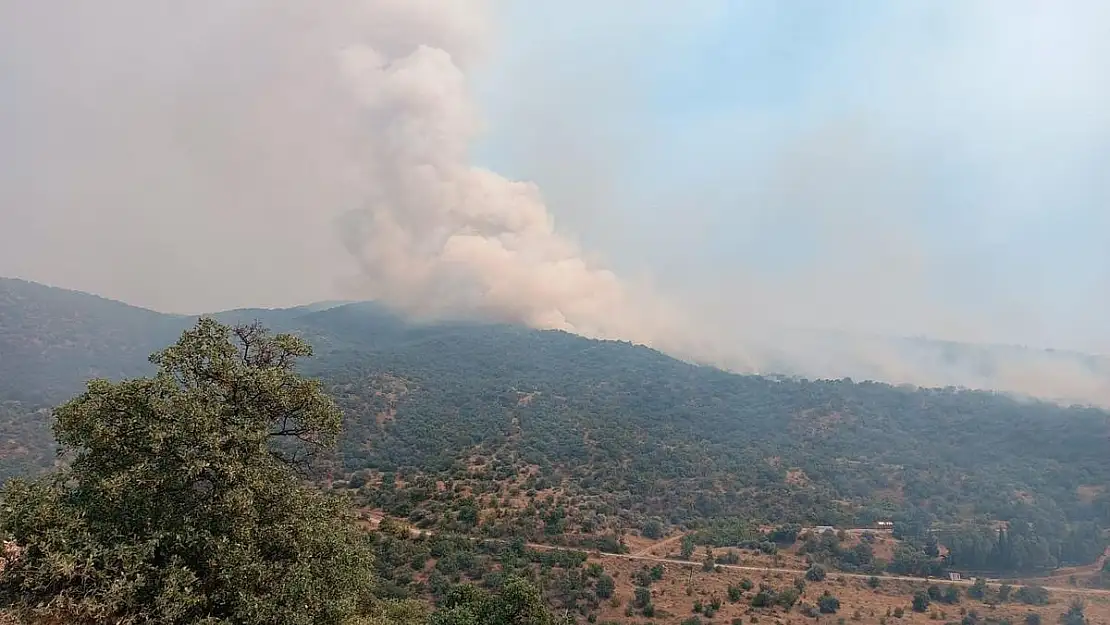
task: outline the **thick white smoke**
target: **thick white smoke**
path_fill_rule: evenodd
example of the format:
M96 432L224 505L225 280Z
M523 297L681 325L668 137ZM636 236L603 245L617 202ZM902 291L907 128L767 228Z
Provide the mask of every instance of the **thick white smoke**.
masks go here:
M475 315L595 336L654 343L673 330L662 302L622 283L611 271L590 262L572 240L560 234L537 188L531 183L513 181L471 164L468 151L482 129L464 69L474 50L481 48L484 29L453 21L457 13L429 9L433 3L406 4L407 18L399 20L400 2L371 0L362 4L371 22L399 21L412 27L407 42L394 31L392 41L384 42L368 37L340 50L336 61L358 101L362 145L357 156L357 170L365 189L364 206L345 214L341 227L344 245L358 259L362 272L360 296L382 300L415 315ZM451 2L452 9L474 17L486 14L483 2ZM429 37L428 32L450 36Z
M738 274L717 266L686 271L688 311L649 287L612 273L560 229L537 187L472 165L472 142L496 119L484 120L470 93L475 69L496 53L496 6L482 0L51 0L50 2L0 2L0 273L74 287L162 310L196 312L237 306L278 306L331 298L379 299L415 317L481 317L649 344L681 357L757 372L964 385L1110 403L1106 362L979 352L953 359L945 348L774 331L772 322L809 321L837 307L841 316L874 328L884 315L868 310L868 298L848 294L828 280L830 266L879 285L916 284L916 277L867 257L866 263L838 262L836 248L819 259L811 277L773 283L722 278ZM864 186L831 164L843 159L842 150L809 165L808 181L836 178L834 188ZM827 186L816 185L813 195L847 211L858 210L855 194L828 202ZM904 305L883 311L927 308L926 298L904 298ZM884 248L903 245L883 224ZM688 246L697 243L694 231L675 238ZM569 156L554 150L544 160L557 161ZM793 175L783 183L798 191Z
M652 342L661 332L663 304L636 294L559 233L534 184L512 181L469 164L468 150L483 127L469 90L468 74L493 45L493 7L483 0L202 0L182 4L169 0L60 0L49 5L0 5L0 52L11 67L5 82L16 89L0 126L8 147L0 151L0 197L6 216L0 243L2 272L98 292L157 309L189 312L223 307L288 305L333 297L379 299L415 316L474 315L597 336Z
M478 55L489 29L479 25L488 8L481 2L451 2L460 13L429 9L433 2L402 5L393 1L364 1L372 22L400 21L412 29L392 30L388 45L371 36L343 49L338 57L342 73L358 99L362 146L358 178L366 184L364 206L344 215L343 241L362 267L359 295L388 302L412 314L453 316L470 314L602 337L628 339L662 348L674 354L750 372L789 372L817 377L843 376L936 386L958 385L999 389L1065 400L1108 401L1110 391L1101 360L1092 368L1079 362L1020 350L956 349L944 345L866 337L774 331L764 319L734 308L713 323L703 309L696 325L647 289L631 287L605 268L590 262L574 242L560 233L535 184L510 180L470 163L469 149L484 127L471 99L467 67ZM740 306L759 307L759 298L788 302L765 287L747 291L754 301ZM825 294L830 305L839 305L836 291ZM820 280L808 287L820 291ZM411 32L409 41L397 33Z

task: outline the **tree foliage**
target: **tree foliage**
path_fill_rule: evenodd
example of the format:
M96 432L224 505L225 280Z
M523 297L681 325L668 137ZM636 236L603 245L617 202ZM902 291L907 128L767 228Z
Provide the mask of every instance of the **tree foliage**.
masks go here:
M23 618L82 623L340 623L359 612L371 599L372 550L350 521L344 501L306 487L298 472L314 452L336 441L342 415L317 383L294 372L295 361L312 353L306 342L287 334L272 335L258 325L231 328L204 318L173 345L150 358L158 371L151 377L114 382L95 379L80 396L56 409L55 437L72 459L66 468L35 482L13 481L4 489L0 529L21 551L0 577L0 604L11 605Z
M834 614L840 609L840 600L826 591L820 598L818 601L818 607L820 612L824 614Z
M505 582L499 593L491 594L472 586L459 586L452 590L439 610L429 619L429 625L562 625L574 621L558 619L550 612L537 589L526 580L513 576Z
M805 578L810 581L817 582L824 581L827 575L826 569L822 566L818 564L814 564L805 572Z
M1068 610L1060 616L1060 623L1063 625L1088 625L1088 621L1085 614L1085 604L1083 600L1079 598L1075 598L1069 604Z

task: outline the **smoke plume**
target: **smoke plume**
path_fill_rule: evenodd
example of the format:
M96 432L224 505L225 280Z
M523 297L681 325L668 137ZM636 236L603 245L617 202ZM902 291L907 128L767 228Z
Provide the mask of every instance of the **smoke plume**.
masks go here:
M586 251L555 216L572 216L589 241L611 240L634 229L623 226L648 214L639 208L616 220L609 203L618 160L647 140L624 128L607 147L589 142L605 133L578 130L563 106L582 111L604 106L600 99L558 100L557 91L576 75L530 75L500 87L547 98L513 128L530 133L523 162L559 163L577 189L552 188L552 210L539 186L474 165L475 142L500 118L484 116L473 94L476 72L504 53L498 35L506 4L476 0L129 0L25 2L0 1L0 273L91 291L164 311L193 312L244 306L281 306L334 298L373 298L420 318L477 317L647 344L684 358L744 371L980 387L1110 404L1107 361L1076 356L866 337L859 330L895 333L927 312L934 328L970 328L958 338L983 337L967 315L937 306L919 273L936 252L918 249L904 224L878 208L899 202L876 178L893 185L900 174L881 147L867 145L865 131L818 131L770 175L767 194L732 198L746 205L795 207L799 215L780 210L774 218L835 234L837 246L816 245L807 270L773 278L730 268L687 268L682 256L695 257L711 221L694 209L720 179L700 190L680 189L678 217L665 240L639 246L674 268L666 289L623 271ZM634 17L610 7L614 29L638 20L661 29L675 28L671 3L645 1ZM853 322L850 335L791 330L833 317ZM888 295L876 311L878 298L844 290L849 279L883 286ZM683 19L711 19L727 4L713 1ZM592 90L624 90L595 71L587 81ZM740 229L735 246L755 245Z
M343 49L338 61L361 107L362 150L358 161L366 191L363 207L343 215L341 238L362 269L360 296L385 301L415 315L473 315L602 337L654 342L666 333L661 302L646 299L604 268L589 262L575 243L559 233L538 189L531 183L514 181L470 164L468 152L481 127L468 90L470 86L452 48L427 46L418 36L392 54L367 41Z

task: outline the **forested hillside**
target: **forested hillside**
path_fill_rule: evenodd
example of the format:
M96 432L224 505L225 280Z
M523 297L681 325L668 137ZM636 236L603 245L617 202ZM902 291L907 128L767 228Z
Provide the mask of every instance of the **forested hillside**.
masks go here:
M0 279L0 394L8 399L32 403L52 403L65 399L91 377L101 376L116 378L144 374L150 371L146 358L153 351L173 340L189 321L82 293L52 288L20 280Z
M891 517L912 549L896 555L904 571L919 571L935 558L934 529L952 549L951 560L971 569L1038 570L1094 560L1104 547L1101 527L1110 526L1108 415L1100 410L1017 400L986 392L902 389L880 384L742 376L683 363L643 347L507 326L472 324L412 325L373 304L349 304L323 309L237 311L218 315L226 321L260 319L274 329L302 334L317 350L304 371L321 377L348 417L338 455L332 459L332 478L349 478L358 491L367 503L426 526L438 525L496 536L532 536L571 543L652 524L712 527L786 523L860 525ZM0 400L0 476L53 462L42 408L79 391L81 381L93 375L120 376L146 372L145 357L193 322L87 296L20 282L0 281ZM997 521L1009 527L1005 542L998 541Z

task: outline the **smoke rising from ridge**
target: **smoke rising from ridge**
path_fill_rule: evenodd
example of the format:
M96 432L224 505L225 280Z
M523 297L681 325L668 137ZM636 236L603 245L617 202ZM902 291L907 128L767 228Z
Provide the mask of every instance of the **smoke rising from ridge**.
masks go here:
M658 339L662 330L653 317L660 312L660 304L647 309L611 271L590 264L574 243L556 231L554 221L534 184L510 180L469 164L468 150L480 127L468 93L468 81L447 50L428 47L414 41L415 48L403 56L391 57L366 44L343 50L342 67L364 108L366 208L344 215L343 241L363 269L362 295L384 301L417 315L475 314L547 329L561 329L598 337L625 338L647 342Z
M242 306L276 306L337 297L377 299L419 317L474 316L644 343L692 360L726 365L738 371L863 378L934 385L956 384L1110 403L1109 364L1078 366L1074 360L985 351L959 355L946 347L792 331L821 320L854 321L852 329L899 333L925 316L938 334L975 339L993 319L937 304L921 268L939 257L934 250L919 249L902 221L876 208L898 203L900 196L877 182L905 188L897 163L850 123L801 138L760 192L740 199L784 210L755 218L793 232L820 230L804 270L771 277L721 265L685 268L679 254L695 255L702 236L690 188L679 189L680 221L650 253L672 256L680 276L661 288L593 257L557 219L579 206L598 217L587 240L632 229L610 216L602 188L630 143L591 155L591 137L557 114L562 103L553 98L542 119L568 136L564 143L537 140L537 145L579 147L578 151L530 150L549 165L580 155L593 172L587 198L555 187L549 210L546 189L474 165L473 145L498 119L484 119L473 93L475 72L503 54L497 36L503 5L479 0L336 0L323 5L305 0L122 0L21 3L0 1L0 199L0 272L77 288L164 310L195 311ZM887 298L844 290L845 278L889 285ZM637 16L646 23L673 29L672 15L652 9ZM722 4L712 1L690 21L713 19ZM756 245L737 227L738 247ZM532 81L502 87L532 91Z

